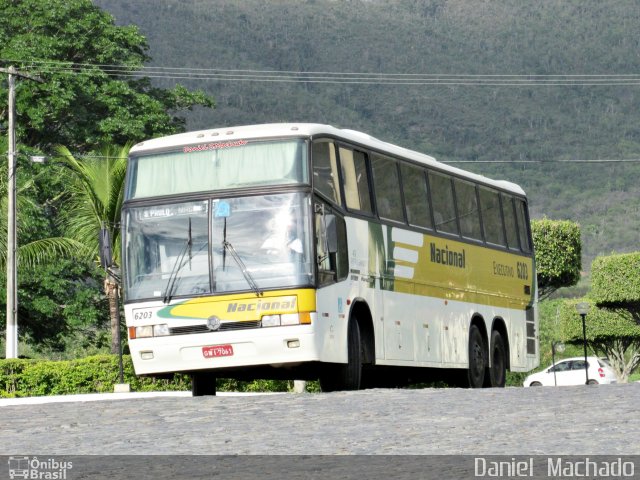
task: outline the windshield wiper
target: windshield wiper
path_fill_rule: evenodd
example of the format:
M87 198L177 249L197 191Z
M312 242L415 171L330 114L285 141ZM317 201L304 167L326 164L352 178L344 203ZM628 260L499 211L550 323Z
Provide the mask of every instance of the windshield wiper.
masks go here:
M248 271L246 266L240 257L231 243L225 240L221 243L223 244L224 251L228 251L239 267L245 279L249 285L258 297L262 296L263 294L262 290L260 289L251 275Z
M183 260L188 251L189 254L188 264L191 264L192 256L192 237L191 218L189 218L188 227L188 234L186 242L179 256L174 264L173 268L165 288L165 294L163 299L163 303L168 304L170 301L174 291L179 271L188 263L183 261Z

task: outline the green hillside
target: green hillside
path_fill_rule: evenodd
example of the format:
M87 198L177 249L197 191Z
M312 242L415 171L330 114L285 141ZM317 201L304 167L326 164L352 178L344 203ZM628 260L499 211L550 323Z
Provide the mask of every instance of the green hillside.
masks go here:
M112 13L119 24L136 24L148 38L153 65L165 67L267 71L361 73L359 83L275 82L261 74L261 81L221 80L156 79L159 85L169 86L175 81L206 90L217 98L217 109L195 111L189 118L189 129L264 122L291 121L325 122L341 127L362 130L380 138L428 153L443 161L476 161L458 165L473 171L520 183L530 196L533 216L575 220L582 224L585 270L596 254L637 250L640 221L640 162L616 163L559 163L577 159L640 159L640 10L635 2L593 1L508 1L453 0L411 1L241 0L98 0L94 2ZM382 84L378 74L467 75L448 85L434 84ZM581 85L577 75L604 75L598 85ZM528 75L507 83L492 75ZM484 163L498 160L536 163ZM537 75L562 75L566 77L533 77ZM526 85L512 85L522 79Z

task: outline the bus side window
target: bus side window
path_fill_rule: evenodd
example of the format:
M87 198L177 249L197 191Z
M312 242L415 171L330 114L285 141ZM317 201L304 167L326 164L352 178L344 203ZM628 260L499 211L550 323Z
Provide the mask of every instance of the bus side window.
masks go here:
M519 234L520 242L522 249L526 254L532 252L527 218L526 211L526 205L524 201L520 199L515 199L516 212L516 216L518 224L518 230Z
M338 169L335 148L333 142L327 141L314 141L312 148L313 176L314 188L330 200L339 205L341 204Z
M513 197L501 193L503 214L504 218L506 233L508 247L512 250L520 250L517 225L513 202Z
M394 160L376 155L372 155L371 159L377 209L380 218L391 220L398 222L404 222L403 210L397 165Z
M451 177L441 174L433 172L429 172L429 183L431 190L431 194L436 231L454 234L458 234L458 227L455 209L452 186Z
M483 228L485 239L488 243L505 247L506 245L503 222L500 207L499 195L497 191L483 187L479 187L480 205L483 224Z
M343 147L339 147L339 152L342 171L345 200L347 208L352 211L357 211L370 214L372 213L371 198L366 163L366 154Z
M402 164L401 169L402 181L404 198L408 223L413 226L421 227L430 229L434 228L431 216L431 203L429 198L424 170L422 168L407 164Z
M456 179L454 181L457 209L461 233L463 237L483 241L480 225L480 221L475 184Z

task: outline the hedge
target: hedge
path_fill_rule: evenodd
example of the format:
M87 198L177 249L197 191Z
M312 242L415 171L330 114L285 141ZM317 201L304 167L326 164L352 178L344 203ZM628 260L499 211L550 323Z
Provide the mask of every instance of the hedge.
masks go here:
M586 332L588 341L599 341L622 338L633 339L640 339L640 326L629 311L625 309L612 309L598 308L591 299L578 299L563 302L560 308L559 314L562 331L562 336L565 341L572 343L579 343L583 340L582 319L576 310L575 305L580 302L590 303L590 308L586 317Z
M99 355L81 359L65 361L58 361L19 359L0 359L0 397L19 397L113 392L114 384L119 383L118 357L114 355ZM185 374L175 374L168 380L135 376L130 356L123 355L124 382L129 384L132 391L189 391L191 387L190 377ZM240 381L233 379L217 378L217 387L219 391L262 392L286 392L292 390L293 382L282 380L268 380ZM320 391L317 382L308 382L306 391Z
M592 263L591 275L592 287L590 296L599 304L604 306L633 308L640 306L640 252L598 257Z
M581 243L580 228L578 224L570 221L560 221L545 219L531 222L535 254L538 285L542 291L575 285L580 278L581 264Z
M62 361L51 361L20 359L8 359L0 360L0 397L15 397L113 392L114 384L119 383L118 357L114 355L100 355L76 360ZM134 372L130 357L125 355L123 361L125 383L129 383L132 391L170 391L190 389L190 378L185 375L174 375L173 380L165 380L137 377Z

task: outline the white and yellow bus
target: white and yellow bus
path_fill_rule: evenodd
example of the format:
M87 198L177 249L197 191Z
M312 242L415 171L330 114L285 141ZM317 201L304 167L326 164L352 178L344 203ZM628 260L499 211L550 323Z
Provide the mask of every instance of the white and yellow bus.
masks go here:
M193 395L215 394L215 377L318 379L324 391L359 389L379 373L398 372L414 377L430 372L461 372L470 387L504 386L507 369L521 373L538 366L537 288L526 196L521 187L505 181L496 181L437 162L434 158L384 142L358 132L316 124L273 124L206 130L144 141L131 149L122 219L123 283L130 350L137 375L159 376L178 371L192 375Z

